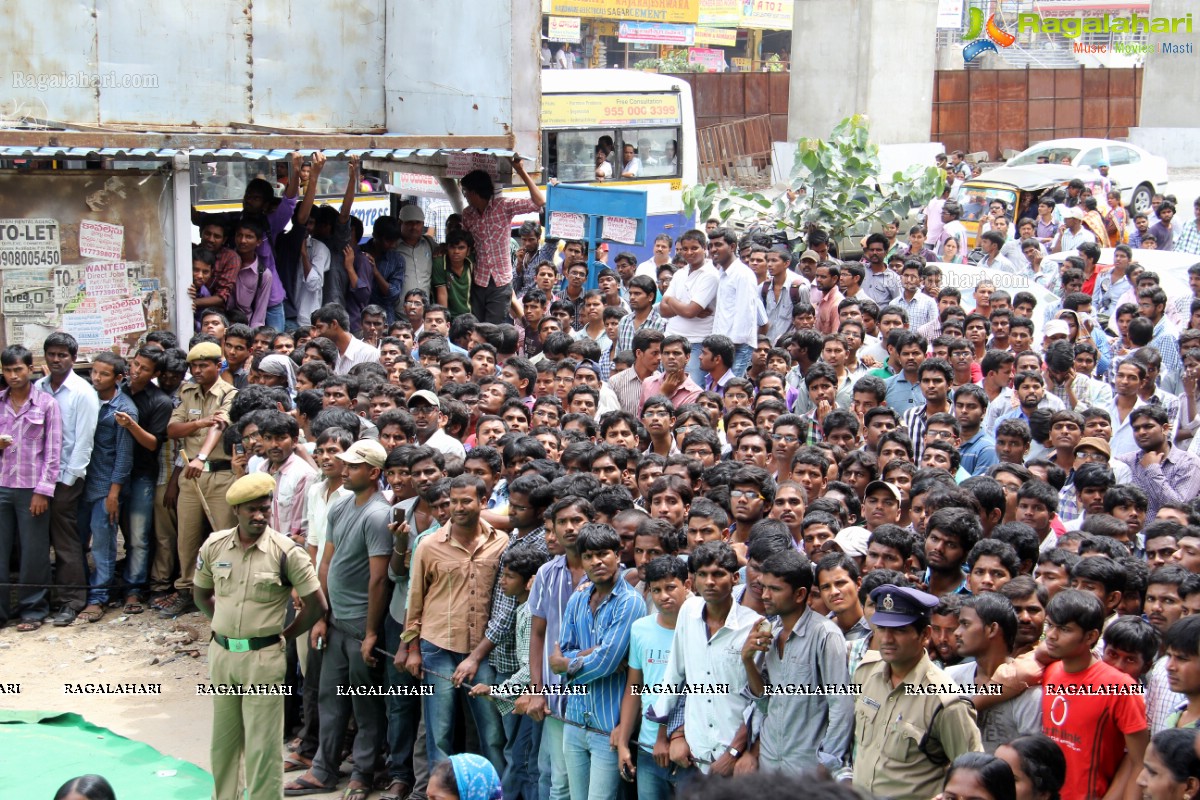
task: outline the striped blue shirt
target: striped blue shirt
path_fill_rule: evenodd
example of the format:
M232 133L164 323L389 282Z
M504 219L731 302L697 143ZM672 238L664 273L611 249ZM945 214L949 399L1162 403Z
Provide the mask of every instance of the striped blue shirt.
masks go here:
M622 578L618 578L611 593L601 602L594 616L589 605L595 586L574 593L568 601L559 635L559 643L563 656L570 660L568 679L572 685L587 684L587 694L572 695L567 698L566 719L609 733L618 725L627 674L621 668L628 654L632 624L646 613L645 600ZM588 655L580 656L579 651L594 648Z

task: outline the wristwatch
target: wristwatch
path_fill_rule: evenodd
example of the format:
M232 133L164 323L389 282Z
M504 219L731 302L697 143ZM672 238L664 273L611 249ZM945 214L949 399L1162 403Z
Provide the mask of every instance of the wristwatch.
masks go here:
M201 453L198 453L195 457L196 460L200 460L202 463L207 461L209 455Z
M741 753L735 748L731 746L727 750L728 755L735 759L739 757Z

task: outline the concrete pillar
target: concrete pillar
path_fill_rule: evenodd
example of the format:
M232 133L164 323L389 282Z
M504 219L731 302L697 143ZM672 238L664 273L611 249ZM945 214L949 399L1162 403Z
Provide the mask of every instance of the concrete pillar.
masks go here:
M804 137L825 138L843 118L862 112L870 117L872 140L879 144L928 142L931 128L932 98L936 60L935 48L937 0L794 0L788 140Z
M1172 167L1200 166L1200 130L1197 126L1197 109L1200 105L1200 71L1197 66L1200 55L1200 9L1193 0L1155 0L1151 6L1151 16L1155 18L1184 18L1190 15L1192 32L1187 34L1184 24L1178 25L1178 33L1151 33L1147 39L1152 51L1146 54L1144 61L1139 127L1130 130L1130 140L1157 155L1164 156ZM1164 49L1164 44L1173 46Z

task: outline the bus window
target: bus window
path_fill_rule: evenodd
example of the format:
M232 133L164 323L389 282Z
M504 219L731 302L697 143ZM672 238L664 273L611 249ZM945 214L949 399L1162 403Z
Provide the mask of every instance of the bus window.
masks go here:
M678 159L678 148L679 128L645 128L623 129L622 134L622 146L634 145L635 155L639 162L638 177L653 177L674 176L679 174Z
M592 182L598 180L597 171L600 167L596 155L602 139L606 145L613 140L616 131L596 130L582 130L578 131L556 131L548 133L546 153L548 174L564 183ZM603 171L611 174L614 169L615 155L609 155L607 161L609 168Z
M193 164L193 184L196 188L198 202L215 202L240 203L243 198L246 186L253 178L263 178L275 185L273 166L267 162L229 161Z

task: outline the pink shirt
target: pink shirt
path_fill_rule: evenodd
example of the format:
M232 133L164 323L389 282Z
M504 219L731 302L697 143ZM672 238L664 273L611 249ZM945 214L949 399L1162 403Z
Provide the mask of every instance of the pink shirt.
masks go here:
M48 498L53 497L59 476L63 433L61 412L53 395L36 389L31 384L29 399L18 409L13 409L8 390L0 391L0 435L10 435L14 443L0 453L0 487L12 489L32 489L35 493Z
M473 235L475 242L475 255L474 284L485 288L491 280L498 287L512 282L512 262L510 247L512 218L517 215L536 212L539 207L530 199L507 199L497 195L491 199L482 214L472 207L467 207L463 213L463 227Z

